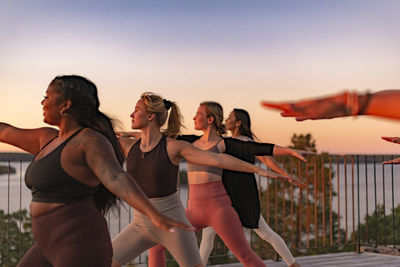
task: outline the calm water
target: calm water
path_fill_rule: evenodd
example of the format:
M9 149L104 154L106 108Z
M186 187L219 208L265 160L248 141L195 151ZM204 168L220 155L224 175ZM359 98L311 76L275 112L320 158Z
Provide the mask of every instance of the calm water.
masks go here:
M359 194L360 200L360 219L363 223L367 210L370 215L375 208L375 203L380 204L386 203L386 214L391 213L392 201L394 202L394 206L400 205L400 166L393 166L393 187L392 184L392 165L382 166L378 161L375 165L371 163L366 164L362 163L359 167L359 184L360 190ZM29 162L23 162L21 168L19 162L15 162L10 165L16 169L16 174L8 175L0 175L0 209L11 212L21 209L28 209L31 198L30 192L26 187L24 183L24 174ZM332 167L335 174L332 184L334 190L340 193L340 200L341 226L344 227L346 220L346 216L345 211L346 207L345 196L345 175L344 164L339 164L339 190L337 186L337 165L332 163ZM110 224L110 231L112 238L128 224L133 215L133 209L121 206L121 220L117 219L118 212L111 213L108 217ZM352 168L350 163L346 164L347 182L347 223L349 228L352 229L352 215L353 213L351 199L352 201ZM357 224L357 184L357 169L354 165L354 176L355 222ZM180 196L185 206L187 202L187 186L181 186L180 191ZM335 197L332 204L335 211L338 211L338 198ZM267 179L261 179L261 186L264 190L267 186ZM187 168L186 164L182 163L180 168ZM8 165L8 162L0 162L0 165ZM367 208L367 195L368 197L368 211ZM377 176L374 180L374 172ZM330 167L327 163L325 167ZM394 192L392 196L392 187ZM376 183L376 191L374 188Z

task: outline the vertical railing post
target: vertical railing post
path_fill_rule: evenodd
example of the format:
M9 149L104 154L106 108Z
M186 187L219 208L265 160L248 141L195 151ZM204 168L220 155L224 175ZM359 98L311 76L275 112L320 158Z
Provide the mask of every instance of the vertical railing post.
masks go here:
M345 154L344 156L344 174L345 198L345 244L347 244L348 240L348 205L347 188L347 158Z
M341 212L340 205L340 173L339 164L340 160L338 155L336 158L337 158L337 196L338 214L338 234L337 245L340 246L341 239L340 230L340 217L341 215L340 210Z
M308 169L309 163L307 160L306 167L306 179L307 183L306 194L306 198L307 216L307 248L311 247L310 246L309 242L310 228L310 216L309 199L309 180Z
M378 245L378 212L377 205L378 207L377 200L377 193L376 176L376 162L375 155L373 155L373 159L374 173L374 188L375 212L375 247L379 246Z
M332 160L330 156L329 157L329 197L330 215L330 246L333 246L333 222L332 199Z
M299 231L299 241L298 248L300 248L302 240L302 207L302 194L303 190L300 186L299 191L299 223L298 227ZM298 160L298 177L301 181L301 162L302 161Z
M322 208L323 226L323 247L325 247L325 240L326 230L325 213L325 185L324 168L324 158L322 153L321 155L321 166L322 184Z
M22 207L22 169L22 161L20 161L20 166L19 185L19 212L20 210L19 217L19 224L20 230L19 237L18 256L20 259L22 255L22 211L21 213Z
M368 169L367 167L368 163L368 158L366 154L365 156L365 178L366 196L366 243L369 244L369 199L368 194L369 196L368 185Z
M394 199L394 175L393 164L391 164L391 177L392 191L391 189L392 197L392 228L393 244L393 248L396 248L396 242L395 229L396 231L395 222L395 216ZM393 160L394 158L392 155L391 159Z
M317 249L318 245L318 210L317 201L318 197L317 192L318 194L317 185L317 177L316 162L316 158L314 161L314 219L315 237L315 246Z
M10 250L10 246L9 248L10 243L10 239L9 241L10 235L9 231L10 217L10 184L11 168L11 164L9 160L8 163L8 179L7 188L8 186L7 195L7 214L6 233L6 239L7 243L6 248L6 266L9 266Z
M354 245L355 241L355 214L354 191L354 155L352 155L351 157L351 161L352 169L351 167L352 181L352 187L351 191L352 195L352 234L353 232L352 238L352 242Z
M384 165L381 164L382 172L382 179L383 201L383 219L384 237L384 246L388 245L387 244L386 233L386 208L385 185L385 176ZM384 161L384 156L382 156L382 161Z
M360 253L361 251L360 247L361 245L361 239L360 234L361 236L360 229L360 194L360 190L359 173L359 155L357 155L357 209L358 217L357 215L358 221L358 229L357 246L357 253Z

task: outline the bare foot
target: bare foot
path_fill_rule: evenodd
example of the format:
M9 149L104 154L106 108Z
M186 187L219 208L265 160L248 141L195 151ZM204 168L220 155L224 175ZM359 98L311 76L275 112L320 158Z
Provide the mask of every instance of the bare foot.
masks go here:
M296 262L295 262L290 265L288 266L291 267L301 267L301 265Z

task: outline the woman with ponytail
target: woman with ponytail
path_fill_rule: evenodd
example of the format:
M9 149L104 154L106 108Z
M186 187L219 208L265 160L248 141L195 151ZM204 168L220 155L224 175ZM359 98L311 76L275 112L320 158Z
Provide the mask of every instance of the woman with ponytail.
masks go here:
M209 166L213 169L219 169L223 168L252 173L256 172L263 176L276 177L276 175L256 166L222 153L213 153L201 150L186 142L174 139L179 132L181 125L181 117L177 104L152 93L143 93L137 102L134 111L131 115L132 121L131 128L141 130L140 139L120 138L120 144L126 156L127 171L133 176L152 203L162 214L189 223L186 217L184 208L177 193L177 180L179 163L182 158L193 164ZM161 244L169 250L180 266L203 266L198 250L197 240L194 233L177 229L174 233L158 230L139 212L134 213L133 221L113 240L114 257L113 262L113 267L118 267L137 257L140 253L157 244ZM161 132L161 128L168 121L167 128Z
M32 201L30 207L32 219L32 230L36 244L23 256L17 267L58 267L83 266L110 267L112 262L112 249L110 237L104 215L116 202L119 197L149 217L153 224L166 230L179 227L191 230L189 226L166 217L158 212L151 204L131 176L122 169L123 156L119 149L110 119L99 110L99 101L95 84L83 77L73 75L69 76L58 76L51 82L42 101L44 122L59 129L47 127L32 129L22 129L0 122L0 142L8 143L35 155L33 162L28 166L25 176L25 183L32 192Z

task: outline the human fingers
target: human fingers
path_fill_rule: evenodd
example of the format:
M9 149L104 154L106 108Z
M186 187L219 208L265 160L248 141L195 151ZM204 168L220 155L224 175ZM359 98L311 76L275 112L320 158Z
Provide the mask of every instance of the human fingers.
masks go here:
M383 140L394 143L400 144L400 138L398 137L381 137Z

